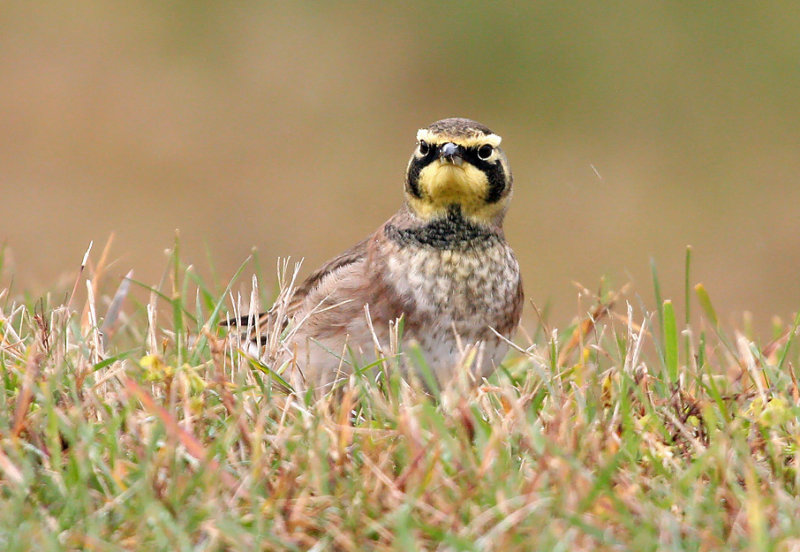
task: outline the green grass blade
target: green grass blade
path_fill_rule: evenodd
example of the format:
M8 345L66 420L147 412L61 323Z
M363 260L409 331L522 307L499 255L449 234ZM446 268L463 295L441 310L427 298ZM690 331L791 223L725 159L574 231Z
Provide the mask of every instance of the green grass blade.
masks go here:
M778 372L782 371L786 361L787 356L795 337L797 332L798 326L800 326L800 311L798 311L796 315L792 326L788 336L787 341L782 351L777 367Z
M690 275L692 251L692 247L687 244L685 258L684 283L684 311L685 328L689 328L691 319L691 296ZM684 338L684 359L688 367L691 363L691 338L688 331Z
M664 316L660 282L658 276L655 259L651 257L650 264L656 305L658 317L659 329L663 334Z
M671 300L666 300L663 304L664 328L664 347L666 368L669 381L673 385L677 383L678 379L678 350L677 327L673 305Z
M695 284L695 290L701 307L708 318L716 328L719 324L719 322L717 314L712 304L709 294L702 283Z
M243 355L246 359L251 368L255 369L265 374L285 387L288 392L294 392L293 388L283 377L260 360L247 354L243 351L239 350L239 354Z

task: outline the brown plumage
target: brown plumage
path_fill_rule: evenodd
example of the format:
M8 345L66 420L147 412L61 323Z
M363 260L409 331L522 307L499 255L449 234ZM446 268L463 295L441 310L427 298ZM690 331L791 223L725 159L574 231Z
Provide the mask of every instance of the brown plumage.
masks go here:
M291 330L286 344L296 360L295 385L323 386L332 382L337 374L351 372L349 351L364 365L375 358L375 336L383 348L388 348L390 323L403 316L403 341L418 343L429 365L440 380L447 380L458 363L458 346L479 345L477 373L485 376L499 363L508 347L491 329L509 339L518 325L523 302L522 285L517 262L503 235L502 223L511 195L512 177L498 137L484 126L467 119L443 119L417 132L418 143L407 168L404 206L375 232L313 273L293 293L287 309ZM273 317L266 312L259 322L267 327ZM375 334L369 328L365 314L367 304Z

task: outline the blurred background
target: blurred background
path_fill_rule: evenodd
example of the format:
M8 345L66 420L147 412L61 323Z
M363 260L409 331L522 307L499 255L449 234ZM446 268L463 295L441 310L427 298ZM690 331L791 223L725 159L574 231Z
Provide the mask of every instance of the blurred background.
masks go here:
M156 284L166 264L164 253L180 228L184 259L208 274L207 252L224 282L256 246L268 276L277 256L306 257L303 275L376 229L402 202L402 177L417 129L445 116L470 116L501 134L515 175L515 196L507 220L507 235L521 260L528 298L553 307L551 322L563 324L579 311L574 280L594 290L604 277L617 288L629 281L644 303L653 306L650 258L658 264L664 295L682 305L685 246L694 247L693 281L703 281L725 322L739 324L743 311L752 311L755 325L767 328L772 315L789 316L800 304L800 12L792 2L728 3L483 2L341 3L39 1L5 0L0 13L0 240L8 245L15 289L41 293L72 280L89 241L95 240L95 259L110 233L115 232L111 272L120 277L133 267L139 280Z

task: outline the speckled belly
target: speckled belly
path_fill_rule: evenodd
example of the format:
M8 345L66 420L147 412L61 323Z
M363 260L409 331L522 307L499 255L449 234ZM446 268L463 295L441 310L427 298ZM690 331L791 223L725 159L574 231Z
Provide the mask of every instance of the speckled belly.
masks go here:
M396 293L404 298L409 307L406 313L406 337L418 340L427 360L438 371L446 371L458 361L457 334L463 347L482 342L483 351L480 372L486 373L501 360L508 347L491 331L491 327L508 338L517 325L519 316L518 300L519 266L511 250L503 241L496 240L475 248L455 250L410 246L394 251L389 257L387 265Z

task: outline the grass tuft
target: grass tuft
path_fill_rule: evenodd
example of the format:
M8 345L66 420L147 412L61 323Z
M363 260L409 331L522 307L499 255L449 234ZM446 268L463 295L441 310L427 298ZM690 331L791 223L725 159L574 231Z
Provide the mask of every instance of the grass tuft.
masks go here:
M176 246L160 286L145 286L129 276L122 282L108 282L102 263L81 270L87 282L84 304L78 291L64 294L64 304L16 298L5 288L0 296L0 550L127 549L192 550L796 550L800 544L800 478L797 455L800 444L800 393L796 379L798 317L763 347L735 329L724 335L708 293L700 284L694 288L706 318L693 328L687 315L682 348L671 299L662 300L654 267L658 312L636 311L622 294L606 293L567 329L553 329L542 318L491 379L471 382L466 366L452 381L438 383L415 350L363 368L322 397L289 395L288 366L252 357L248 345L216 324L229 303L232 315L248 312L227 286L208 285L180 260ZM276 317L297 274L281 263ZM405 362L418 363L420 376L403 378ZM266 347L278 347L286 336L274 331ZM687 302L690 252L686 254ZM476 352L464 351L465 366Z

